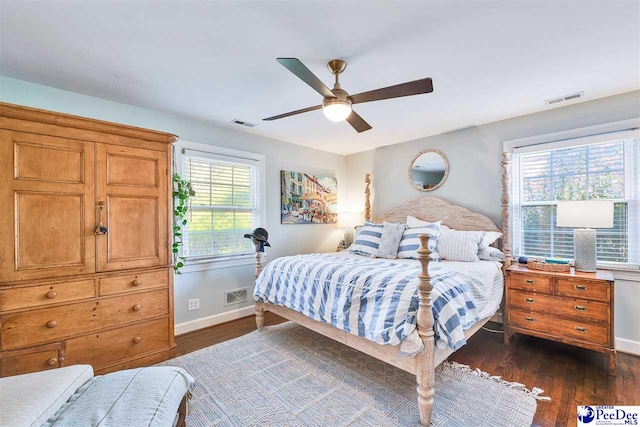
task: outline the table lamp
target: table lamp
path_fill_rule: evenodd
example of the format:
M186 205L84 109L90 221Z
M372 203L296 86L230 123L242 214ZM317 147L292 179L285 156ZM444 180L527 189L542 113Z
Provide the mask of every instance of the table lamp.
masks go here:
M588 201L566 201L557 203L557 217L556 222L558 227L578 227L574 229L574 262L575 270L586 272L595 272L597 267L596 256L596 232L595 228L613 228L613 202L604 200L590 200Z
M338 223L340 227L345 228L344 241L345 239L345 247L349 247L352 243L354 239L354 227L358 226L363 224L364 220L364 212L345 212L339 214Z

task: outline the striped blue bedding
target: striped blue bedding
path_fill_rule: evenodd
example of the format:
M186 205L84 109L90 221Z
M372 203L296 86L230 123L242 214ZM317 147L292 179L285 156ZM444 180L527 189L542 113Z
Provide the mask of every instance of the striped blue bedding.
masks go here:
M400 262L392 262L356 256L337 256L333 254L307 254L279 258L269 263L256 281L254 292L254 301L265 302L290 308L313 319L330 324L342 330L384 345L400 345L415 329L418 304L417 283L420 267ZM432 297L432 307L436 344L441 348L451 347L455 351L466 343L464 331L481 319L468 286L473 277L454 271L447 271L434 262L428 268L433 286Z

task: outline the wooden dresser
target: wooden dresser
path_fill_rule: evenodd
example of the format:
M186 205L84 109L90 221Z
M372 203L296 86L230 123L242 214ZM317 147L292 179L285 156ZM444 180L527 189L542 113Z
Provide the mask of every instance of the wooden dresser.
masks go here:
M174 135L73 116L0 103L0 377L79 363L91 364L98 373L154 363L171 357L174 351L173 276L170 244L171 196L171 143L177 139Z
M599 270L595 273L570 272L562 273L540 271L517 265L512 265L506 269L506 300L505 345L509 344L510 334L514 332L535 336L609 354L610 375L616 375L616 356L614 342L614 278L610 271Z

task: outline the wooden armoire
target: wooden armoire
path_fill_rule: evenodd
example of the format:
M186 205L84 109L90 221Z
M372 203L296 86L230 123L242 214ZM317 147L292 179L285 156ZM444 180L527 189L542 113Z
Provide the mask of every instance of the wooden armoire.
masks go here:
M57 113L0 103L0 377L77 364L91 364L98 373L157 363L172 356L174 350L173 280L171 242L171 144L178 138L170 134Z

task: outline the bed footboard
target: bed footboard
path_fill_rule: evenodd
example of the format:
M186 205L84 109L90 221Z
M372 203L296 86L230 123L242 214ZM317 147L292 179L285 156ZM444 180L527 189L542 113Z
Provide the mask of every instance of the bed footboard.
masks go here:
M433 287L430 281L430 277L428 271L428 266L431 252L428 248L429 235L419 235L420 243L420 247L417 252L422 269L419 278L418 288L419 300L419 305L417 315L417 329L424 345L424 350L416 356L416 374L419 412L421 424L425 426L430 425L434 402L433 398L435 393L434 388L435 371L434 358L434 321L431 306L431 292Z

